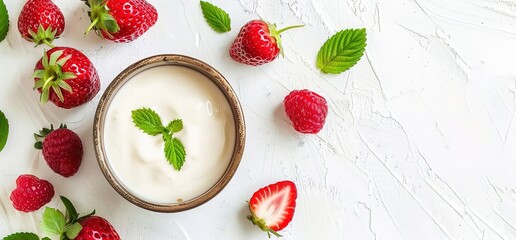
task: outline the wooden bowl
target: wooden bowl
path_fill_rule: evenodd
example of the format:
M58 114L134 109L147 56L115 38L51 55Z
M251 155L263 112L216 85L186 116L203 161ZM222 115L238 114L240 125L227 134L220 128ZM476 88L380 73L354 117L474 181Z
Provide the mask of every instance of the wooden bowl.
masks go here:
M142 208L158 212L178 212L194 208L201 205L214 197L228 184L238 167L244 150L246 133L243 113L238 99L234 91L222 74L209 65L197 59L181 55L165 54L150 57L139 61L131 65L121 72L111 83L107 88L101 98L97 108L94 120L93 135L96 156L101 170L107 180L110 184L119 194L130 202ZM198 197L178 203L168 204L157 204L143 200L134 194L128 189L124 185L116 176L111 167L105 150L103 133L104 129L106 114L112 100L122 86L134 76L139 73L148 69L166 65L180 66L192 69L204 75L214 83L219 88L226 98L231 108L235 124L235 146L228 166L221 178L217 181L215 185Z

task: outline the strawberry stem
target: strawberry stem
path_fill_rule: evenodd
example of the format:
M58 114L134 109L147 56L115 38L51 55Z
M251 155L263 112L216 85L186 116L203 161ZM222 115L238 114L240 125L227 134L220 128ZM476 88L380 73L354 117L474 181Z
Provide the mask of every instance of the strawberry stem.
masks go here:
M276 43L279 49L280 49L280 53L284 58L284 53L281 38L281 33L294 28L299 28L305 26L303 25L297 25L291 26L278 30L277 29L276 24L272 24L267 22L265 22L267 25L271 36L275 38L276 39Z
M87 29L84 34L85 34L85 35L89 33L90 30L94 28L99 21L101 19L98 17L94 19Z
M291 29L304 27L306 25L293 25L295 26L290 26L276 31L276 35L277 33L278 35L286 31Z
M42 40L44 44L45 44L51 48L52 48L56 47L50 43L52 42L47 41L49 40L44 39Z

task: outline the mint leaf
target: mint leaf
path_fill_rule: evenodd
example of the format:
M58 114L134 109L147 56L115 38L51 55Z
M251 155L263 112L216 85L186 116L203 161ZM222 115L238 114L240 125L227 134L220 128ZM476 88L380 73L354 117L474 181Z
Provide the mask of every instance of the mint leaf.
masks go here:
M226 12L220 8L212 4L205 1L200 1L202 12L206 21L211 28L215 31L221 33L225 32L229 32L231 29L231 20L227 12Z
M0 42L4 40L6 38L8 30L9 30L9 17L5 3L4 4L3 0L0 0Z
M185 149L183 145L179 139L173 138L173 134L178 132L183 129L183 123L181 119L176 119L170 122L167 127L162 126L161 118L159 116L155 111L149 108L140 108L142 109L133 110L132 115L133 121L135 125L145 132L149 134L154 136L162 133L162 138L165 143L164 152L167 160L175 169L179 171L183 165L185 161L186 154Z
M41 224L41 228L45 233L55 235L59 235L65 232L65 217L62 212L56 209L46 207L44 212L43 214L43 218Z
M3 112L1 110L0 112L0 152L2 151L5 146L6 145L9 132L9 126L8 121Z
M77 222L73 224L68 226L66 232L66 236L70 239L75 239L78 235L82 229L82 227L80 223Z
M186 154L185 149L182 143L179 139L175 138L165 142L165 155L170 164L174 166L175 169L179 171L183 165L185 161Z
M317 67L324 73L339 74L353 67L360 59L364 53L366 45L366 31L364 27L363 29L349 29L338 32L325 42L318 53L317 60Z
M172 134L181 131L183 128L183 123L181 119L176 119L169 123L168 127L167 125L167 130L169 130Z
M21 233L16 233L9 235L8 236L3 238L3 240L39 240L39 238L36 234L32 233L24 232L19 232Z
M159 116L154 110L147 108L143 108L132 111L132 118L135 125L139 128L146 133L150 135L155 136L162 133L164 129L164 127Z

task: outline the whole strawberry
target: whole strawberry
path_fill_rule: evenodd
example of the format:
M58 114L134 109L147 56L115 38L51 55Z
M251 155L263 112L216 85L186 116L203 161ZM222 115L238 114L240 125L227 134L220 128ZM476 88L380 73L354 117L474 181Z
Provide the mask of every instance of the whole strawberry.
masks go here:
M91 100L100 90L100 82L99 77L95 68L89 59L82 53L74 48L64 47L56 47L45 52L42 58L37 62L33 76L35 82L34 89L36 89L41 93L40 102L45 103L49 100L59 107L67 109L73 108L81 105Z
M260 189L254 193L249 201L249 209L252 214L246 217L255 225L257 225L261 230L267 232L270 238L271 233L276 236L282 236L276 232L285 228L292 221L295 210L297 195L297 189L294 183L290 181L282 181L267 186Z
M18 29L23 38L29 41L36 43L36 45L45 44L51 47L53 47L52 43L54 39L59 38L65 27L65 22L64 17L60 9L50 0L28 0L25 4L18 18Z
M63 214L59 209L46 208L43 216L42 225L42 230L48 234L54 235L59 234L59 239L91 240L120 240L120 237L111 224L105 219L98 216L94 216L96 210L84 216L80 216L71 201L65 197L61 196L61 200L66 208L66 214Z
M18 177L16 181L16 188L11 192L10 199L12 202L14 208L20 211L27 212L31 212L35 211L39 209L46 204L50 202L55 193L53 187L51 183L45 180L39 178L33 175L25 174Z
M69 177L74 175L78 170L81 164L83 155L83 149L81 140L77 134L66 128L66 125L61 125L59 129L54 130L52 124L50 129L44 128L38 134L34 134L37 141L34 145L36 149L41 149L45 160L50 168L56 173L64 177Z
M284 102L283 100L286 114L293 123L295 130L301 133L314 134L318 133L323 128L328 111L327 101L321 96L314 92L305 89L303 90L295 90L285 97Z
M88 13L92 23L86 31L87 34L92 28L100 36L115 42L130 42L136 39L144 33L156 23L158 16L157 12L153 5L144 0L83 0L90 9Z
M255 66L271 62L278 57L279 53L283 54L280 34L285 31L293 28L302 27L302 25L288 27L283 29L277 30L276 25L260 20L253 20L244 25L232 45L229 52L231 57L236 61L245 64Z

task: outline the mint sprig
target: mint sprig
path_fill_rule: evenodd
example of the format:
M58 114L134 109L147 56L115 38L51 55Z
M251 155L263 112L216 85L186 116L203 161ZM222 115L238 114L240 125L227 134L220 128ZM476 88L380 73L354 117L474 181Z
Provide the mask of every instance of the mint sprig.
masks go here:
M9 125L8 121L6 117L2 111L0 111L0 152L2 151L5 146L6 145L9 132Z
M366 29L347 29L337 33L327 40L321 48L317 57L317 66L323 73L330 74L339 74L346 71L355 65L360 60L364 53L366 45Z
M222 9L212 4L205 1L200 1L201 9L204 17L209 26L215 31L220 33L229 32L231 29L231 20L227 12L226 12Z
M9 17L5 3L4 4L3 0L0 0L0 42L4 40L6 38L8 30L9 30Z
M149 108L140 108L142 109L133 110L131 113L134 125L144 132L152 136L155 136L161 134L165 145L164 150L165 156L168 162L178 171L180 171L186 159L186 154L184 146L178 138L172 136L183 129L183 123L181 119L176 119L172 121L165 127L162 123L160 116L153 110Z

